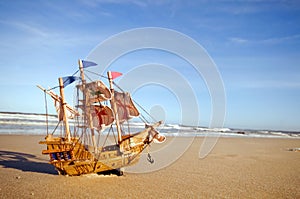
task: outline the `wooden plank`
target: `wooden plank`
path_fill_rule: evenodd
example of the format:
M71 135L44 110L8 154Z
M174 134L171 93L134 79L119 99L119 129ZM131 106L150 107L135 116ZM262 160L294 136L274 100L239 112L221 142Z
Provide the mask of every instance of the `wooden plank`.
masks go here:
M70 149L53 149L49 150L43 150L42 153L43 154L55 153L66 152L70 151Z

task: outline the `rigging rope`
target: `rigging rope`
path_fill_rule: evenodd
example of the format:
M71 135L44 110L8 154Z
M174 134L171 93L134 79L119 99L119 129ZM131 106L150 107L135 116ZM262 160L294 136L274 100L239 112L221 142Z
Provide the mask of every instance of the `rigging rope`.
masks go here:
M105 76L98 73L93 72L85 69L85 72L88 72L95 75L99 76L103 78L107 79L109 78Z
M54 129L51 134L53 135L56 130L61 122L62 121L59 121ZM48 134L47 133L47 135L48 135Z
M158 122L157 121L153 116L151 116L151 114L146 111L142 106L133 99L132 99L135 104L141 109L150 117L152 117L151 118L154 122ZM113 83L114 85L123 92L125 92L121 87L114 82ZM142 122L149 123L147 119L141 114L141 116L143 119L141 120L145 120Z
M46 129L47 133L47 136L49 134L49 130L47 129L49 129L48 124L48 115L47 100L47 94L45 89L44 91L44 97L45 103L46 117L46 127L47 131Z
M157 122L157 120L149 113L138 103L133 99L132 99L135 104L144 112L155 122ZM94 75L96 75L102 78L108 79L109 78L105 76L98 73L87 70L85 70L85 71L90 73ZM139 118L143 121L142 122L146 123L150 123L149 122L143 114L140 114ZM114 86L118 88L121 92L125 93L125 92L119 85L114 82L113 81ZM91 78L90 78L87 76L90 81L92 81Z
M133 99L132 99L135 104L155 122L157 122L158 121L138 103ZM85 72L98 76L101 78L107 79L109 78L105 76L95 72L87 70L85 70ZM139 119L140 118L142 122L146 123L150 123L149 122L144 115L140 113ZM119 85L114 82L113 83L121 92L125 93L125 92ZM87 79L90 81L94 81L86 74L85 74ZM48 91L52 90L59 87L60 86L55 86L55 87L48 89ZM71 76L73 76L79 72L79 70L78 70ZM84 137L87 137L86 132L83 132L84 135L85 133ZM78 94L78 90L77 93L77 98L79 97ZM47 134L48 132L48 126L47 128ZM129 127L129 122L128 124L128 129ZM57 128L56 126L55 130ZM90 141L89 139L88 142ZM100 104L101 106L101 103ZM48 121L48 118L47 119ZM114 132L113 133L114 135Z
M89 80L90 81L94 81L88 76L85 72L85 78Z
M133 99L132 99L135 104L141 109L155 122L157 122L157 120L149 113L138 103ZM107 79L109 78L105 76L98 73L87 70L85 70L85 71L98 76L103 78ZM149 123L149 122L141 113L140 118L144 123ZM116 86L120 91L124 93L125 92L119 85L114 82L113 81L114 86Z

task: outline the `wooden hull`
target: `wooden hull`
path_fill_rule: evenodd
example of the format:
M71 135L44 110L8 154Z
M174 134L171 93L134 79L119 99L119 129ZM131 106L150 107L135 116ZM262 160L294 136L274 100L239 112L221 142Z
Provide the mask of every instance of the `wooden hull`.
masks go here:
M147 143L141 143L139 144L121 151L119 145L112 145L101 148L99 148L97 153L90 152L80 141L79 138L71 138L70 142L66 141L65 138L57 137L49 137L45 141L41 141L38 143L47 145L47 150L43 150L41 154L48 154L50 158L50 162L49 163L53 165L60 174L65 175L74 176L91 173L99 173L112 170L120 170L120 168L132 165L138 162L141 153L147 145ZM129 141L124 140L124 143Z

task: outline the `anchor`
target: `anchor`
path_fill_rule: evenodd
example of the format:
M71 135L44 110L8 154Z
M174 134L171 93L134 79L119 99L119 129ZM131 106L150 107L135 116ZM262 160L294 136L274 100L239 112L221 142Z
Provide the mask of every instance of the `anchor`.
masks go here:
M152 165L154 162L154 160L151 156L149 152L148 155L147 159Z

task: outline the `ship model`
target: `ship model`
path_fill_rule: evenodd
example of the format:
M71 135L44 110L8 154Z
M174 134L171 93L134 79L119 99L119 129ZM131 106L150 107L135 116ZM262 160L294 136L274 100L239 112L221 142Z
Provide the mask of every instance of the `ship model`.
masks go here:
M137 132L130 132L130 120L141 115L129 93L122 91L116 91L114 88L115 84L114 79L121 75L121 73L108 71L107 77L99 76L99 80L93 81L87 81L85 78L85 71L87 67L91 67L97 65L96 63L83 60L78 61L80 77L72 76L63 77L58 78L60 95L55 94L52 89L45 89L39 85L38 87L53 98L58 115L58 124L51 134L48 131L48 118L46 119L47 123L47 134L44 140L38 143L46 145L47 149L43 150L42 154L48 155L50 159L49 163L53 165L60 175L75 176L92 173L116 172L117 175L123 175L123 168L137 163L145 149L153 142L162 143L167 139L155 129L163 123L161 121L150 124L144 121L145 125L144 129ZM66 103L64 88L76 80L76 95L75 106L73 107ZM107 79L108 87L100 79L102 78ZM110 143L106 142L109 136L114 141ZM48 115L47 110L47 102L46 105L46 115ZM58 126L61 126L60 131Z

